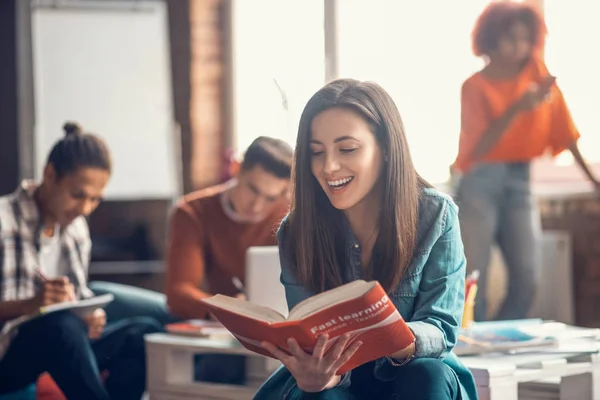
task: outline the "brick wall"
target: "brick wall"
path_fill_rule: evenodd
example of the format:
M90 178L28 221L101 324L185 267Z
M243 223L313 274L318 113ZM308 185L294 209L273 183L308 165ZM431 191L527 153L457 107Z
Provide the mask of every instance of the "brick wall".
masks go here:
M192 136L191 179L194 188L199 188L218 183L221 173L223 158L223 146L225 133L224 114L225 69L224 62L226 51L224 52L225 28L222 23L224 19L222 14L226 9L224 0L190 0L190 41L191 49L190 82L191 87L190 108L191 132Z
M228 130L225 115L229 114L226 108L227 90L229 77L227 61L228 51L228 17L230 0L168 0L169 14L174 97L175 117L181 128L182 162L184 193L218 183L221 173L223 158L223 145L228 142Z
M563 230L569 232L571 236L573 253L573 275L576 316L576 323L583 326L600 327L600 272L600 200L597 195L590 194L574 197L569 197L541 200L541 206L542 222L544 229L555 230Z
M169 37L172 79L173 99L174 117L180 128L181 144L181 166L183 189L186 193L192 190L190 167L191 153L191 136L190 109L189 105L191 93L190 80L190 35L189 0L167 0L169 23Z

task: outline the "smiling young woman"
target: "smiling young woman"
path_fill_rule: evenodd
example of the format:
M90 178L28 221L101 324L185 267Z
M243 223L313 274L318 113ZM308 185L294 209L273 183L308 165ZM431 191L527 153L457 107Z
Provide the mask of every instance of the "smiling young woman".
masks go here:
M289 308L315 294L358 279L375 280L380 282L416 337L416 343L408 349L363 365L340 377L337 370L359 347L361 338L343 337L327 352L323 348L328 337L321 336L314 351L309 353L300 348L293 338L288 340L289 350L280 349L267 342L262 345L284 364L260 389L255 399L279 398L302 399L310 392L311 399L385 398L430 399L462 399L477 398L474 383L469 372L451 352L458 335L464 305L465 259L458 224L458 210L451 198L435 190L418 175L413 165L399 112L389 94L375 83L345 79L333 81L314 94L304 109L300 122L292 176L293 186L292 206L278 233L283 282Z
M461 100L461 128L458 153L453 169L459 183L455 189L459 205L462 235L470 270L480 270L480 282L475 309L475 320L482 321L487 318L486 285L488 268L492 246L496 244L501 249L508 273L507 295L497 314L490 318L500 320L526 318L534 299L540 271L541 250L539 243L541 232L541 220L531 186L531 162L544 154L555 156L566 150L571 152L582 171L600 192L600 184L581 155L577 144L580 134L572 118L566 101L556 81L545 65L543 55L546 27L540 11L526 2L503 1L490 3L480 16L473 31L473 52L487 61L485 67L467 79L462 85Z

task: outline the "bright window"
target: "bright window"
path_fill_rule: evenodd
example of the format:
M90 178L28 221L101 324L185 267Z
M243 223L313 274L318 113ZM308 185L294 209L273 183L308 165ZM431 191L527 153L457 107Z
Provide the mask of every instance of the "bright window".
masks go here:
M460 88L464 80L483 66L482 61L472 56L470 35L477 16L487 4L487 0L436 1L434 6L430 1L364 0L344 0L338 2L339 76L366 80L372 80L382 85L394 99L403 119L413 158L417 169L432 184L447 181L450 165L456 156L460 129Z
M434 3L423 1L373 0L337 0L337 54L338 76L377 81L393 96L402 116L414 161L419 172L433 184L447 181L449 166L456 156L460 127L460 86L465 79L483 66L482 61L471 54L471 31L477 17L490 0L439 1ZM234 112L235 148L239 154L259 135L268 135L284 139L294 145L300 116L309 97L325 83L324 24L332 22L324 20L324 0L235 0L233 4L234 80ZM584 156L591 162L600 162L600 119L593 114L600 104L595 98L600 91L600 79L596 79L600 66L600 60L591 49L591 38L600 37L600 28L594 25L600 6L591 1L578 0L570 3L563 0L544 0L543 4L550 33L546 53L549 69L557 76L582 137L580 144ZM570 154L565 151L558 160L559 165L573 164Z
M582 154L589 162L600 163L600 118L598 118L600 85L600 58L595 50L595 41L600 35L600 27L597 23L600 10L600 5L595 1L578 0L569 2L562 0L544 0L544 10L549 32L546 49L546 59L550 72L557 76L557 81L565 96L575 122L582 136L579 143ZM557 160L560 165L571 164L572 160L570 153L566 152Z
M234 110L235 147L238 153L242 153L257 136L264 135L276 137L288 141L293 147L295 143L300 115L308 99L324 84L325 66L324 37L324 11L323 0L235 0L233 4Z

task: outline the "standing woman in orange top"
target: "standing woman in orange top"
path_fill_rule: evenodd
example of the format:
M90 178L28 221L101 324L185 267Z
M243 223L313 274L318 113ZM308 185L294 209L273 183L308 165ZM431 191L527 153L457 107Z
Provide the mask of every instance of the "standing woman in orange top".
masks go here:
M513 319L526 317L535 295L539 264L540 215L531 192L530 167L531 160L549 151L555 156L568 148L578 164L598 190L600 184L594 177L583 159L577 146L579 136L561 92L544 64L542 54L546 30L544 20L536 9L525 3L509 2L492 2L480 16L473 32L473 51L476 56L484 57L487 65L464 82L461 95L461 130L458 156L452 170L461 176L457 189L457 199L459 203L461 228L469 270L480 270L481 283L475 309L475 320L486 320L485 284L492 245L497 242L501 250L508 270L508 286L506 299L494 319Z

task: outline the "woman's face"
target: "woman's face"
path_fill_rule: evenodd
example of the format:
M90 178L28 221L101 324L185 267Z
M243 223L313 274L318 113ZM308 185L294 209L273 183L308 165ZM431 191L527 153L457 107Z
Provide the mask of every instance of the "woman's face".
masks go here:
M358 114L343 108L332 108L318 114L312 121L310 144L312 173L335 208L346 212L367 199L377 200L379 183L384 163L384 156L381 148L367 122Z
M520 64L527 60L530 56L533 48L533 36L531 30L524 24L520 22L516 22L499 38L496 51L496 55L504 62L510 64Z

